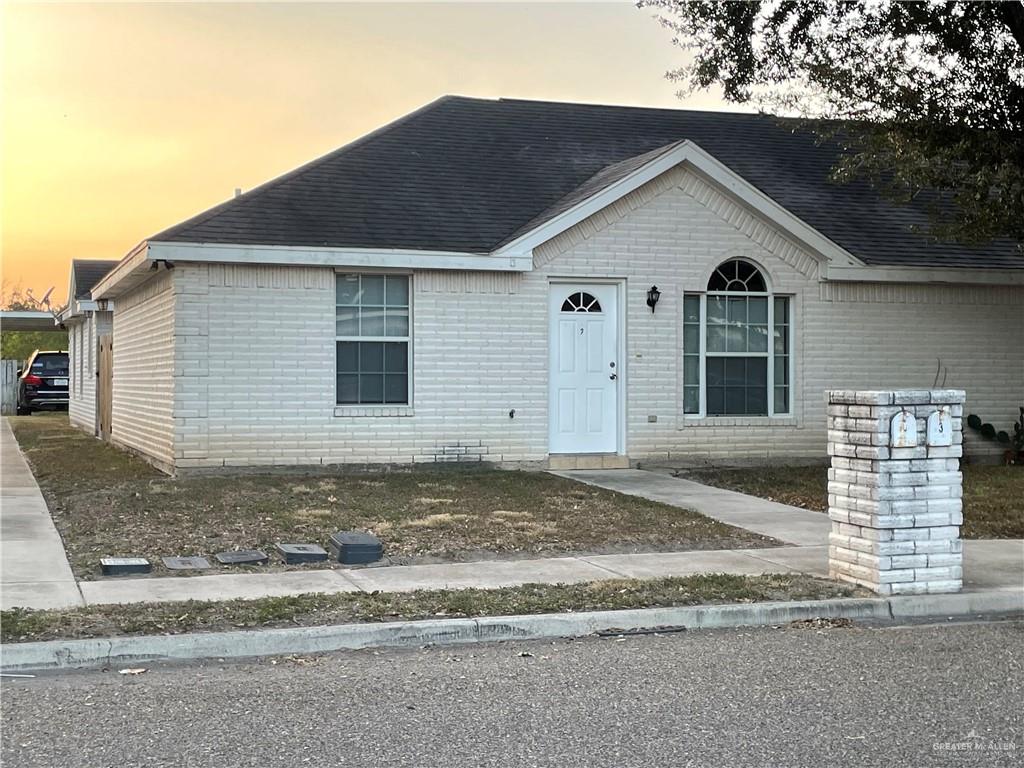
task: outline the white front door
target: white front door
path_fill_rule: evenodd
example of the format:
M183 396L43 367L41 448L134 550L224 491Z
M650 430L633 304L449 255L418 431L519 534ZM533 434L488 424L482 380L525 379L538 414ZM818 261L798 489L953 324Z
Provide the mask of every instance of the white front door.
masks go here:
M549 312L550 320L550 392L549 415L551 453L613 453L617 451L618 389L621 373L618 357L617 305L618 287L612 284L579 284L555 283L550 286Z

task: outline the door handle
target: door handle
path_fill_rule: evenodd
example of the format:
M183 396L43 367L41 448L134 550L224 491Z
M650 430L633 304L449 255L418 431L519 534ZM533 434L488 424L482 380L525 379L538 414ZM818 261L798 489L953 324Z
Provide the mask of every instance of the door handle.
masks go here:
M612 373L609 375L609 379L611 380L615 380L617 379L617 375L616 373Z

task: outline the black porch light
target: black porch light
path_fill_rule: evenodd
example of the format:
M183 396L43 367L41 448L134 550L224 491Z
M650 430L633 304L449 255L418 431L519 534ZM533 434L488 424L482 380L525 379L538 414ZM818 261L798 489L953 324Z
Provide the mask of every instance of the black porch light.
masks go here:
M650 289L647 292L647 298L646 302L654 314L656 304L657 304L660 298L661 294L656 285L652 285Z

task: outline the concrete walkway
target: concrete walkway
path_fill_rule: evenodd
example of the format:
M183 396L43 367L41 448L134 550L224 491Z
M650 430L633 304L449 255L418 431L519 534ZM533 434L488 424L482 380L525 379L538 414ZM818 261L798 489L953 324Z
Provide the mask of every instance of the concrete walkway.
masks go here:
M66 557L62 541L56 530L39 488L13 435L8 420L4 418L0 427L0 609L6 610L16 606L39 608L61 608L82 606L83 601Z
M828 572L826 547L782 547L765 549L603 555L399 566L182 577L129 578L79 582L86 604L104 604L198 600L254 599L263 597L295 595L314 592L331 594L374 591L403 592L423 589L495 588L533 583L567 584L619 578L649 578L715 573L754 575L770 573L804 573L823 576Z
M557 475L595 486L675 506L692 509L710 518L788 543L800 546L827 546L830 523L827 515L663 474L635 469L613 470L579 470L552 472Z

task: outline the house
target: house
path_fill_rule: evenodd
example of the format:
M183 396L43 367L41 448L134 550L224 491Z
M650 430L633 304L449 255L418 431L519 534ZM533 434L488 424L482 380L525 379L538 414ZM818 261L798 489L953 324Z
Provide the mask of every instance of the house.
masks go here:
M112 329L112 302L104 302L102 308L90 296L90 289L119 263L115 260L88 260L74 259L71 265L67 304L57 315L57 320L68 330L69 368L69 419L71 424L96 435L101 435L101 420L104 427L102 434L108 433L109 417L101 419L101 403L109 404L109 397L100 398L97 386L102 343L105 351L109 346Z
M963 387L971 409L994 423L1010 423L1024 397L1024 356L1018 310L1024 303L1024 253L1011 241L969 246L929 242L913 229L928 222L923 205L895 206L863 184L833 185L828 178L837 150L771 116L455 97L444 97L367 136L141 242L91 290L91 300L114 302L111 440L169 471L242 466L485 461L518 466L591 467L658 459L823 457L826 443L824 389Z

